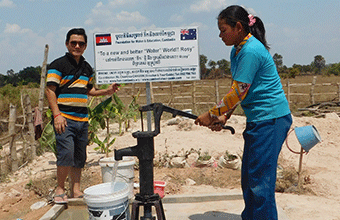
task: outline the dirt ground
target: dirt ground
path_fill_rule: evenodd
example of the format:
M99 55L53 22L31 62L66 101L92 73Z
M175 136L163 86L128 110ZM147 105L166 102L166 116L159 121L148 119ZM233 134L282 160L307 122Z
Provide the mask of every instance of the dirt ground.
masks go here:
M334 112L319 118L311 117L295 117L292 128L310 125L315 125L323 141L310 150L308 154L304 154L302 160L302 188L299 192L296 187L297 179L297 173L300 155L290 151L284 143L280 156L278 173L281 178L277 182L277 192L276 196L278 205L283 209L291 220L311 219L330 220L340 219L340 192L339 188L340 178L340 150L339 146L340 140L340 119ZM193 125L193 120L185 120L177 125L168 125L169 120L161 120L161 133L154 138L156 160L167 160L176 155L183 155L191 149L212 156L212 166L196 167L194 163L190 162L183 168L166 168L154 167L155 180L164 180L167 184L165 190L166 195L175 194L211 193L236 191L240 193L240 171L216 166L220 157L227 151L231 154L242 156L243 141L242 132L245 127L245 117L233 115L228 124L235 128L236 132L233 136L230 131L212 132L206 128ZM51 208L51 204L33 211L29 207L39 201L46 201L51 198L56 182L56 173L55 156L51 153L45 153L13 174L9 175L5 182L0 183L0 219L9 220L20 218L24 220L31 219L38 219ZM88 149L88 158L82 179L82 189L102 182L99 161L104 155L92 150L96 145L90 145ZM140 129L140 122L136 122L124 135L117 138L114 145L117 149L136 145L136 139L132 137L131 133ZM290 149L299 152L301 148L293 131L287 138L287 142ZM135 170L135 182L138 182L138 171ZM104 131L100 134L104 136Z

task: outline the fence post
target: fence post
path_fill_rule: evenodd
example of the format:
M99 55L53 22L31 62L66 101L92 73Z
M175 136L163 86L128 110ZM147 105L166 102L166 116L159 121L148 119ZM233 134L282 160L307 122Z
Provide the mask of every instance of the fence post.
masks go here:
M43 113L44 98L45 84L46 84L45 81L47 68L47 64L48 54L49 47L46 43L45 47L44 56L44 60L42 66L41 76L40 83L39 99L39 103L38 106L41 113Z
M7 174L8 173L5 162L6 161L2 160L0 162L0 175Z
M196 81L193 81L192 92L192 109L195 114L198 114L196 106L196 93L195 95L196 91Z
M16 111L16 106L15 106L12 104L10 104L9 120L8 131L9 129L10 141L10 148L11 166L11 171L14 172L18 170L18 162L16 146L15 139L16 134L15 129L15 124L17 116Z
M132 86L131 91L132 95L135 95L135 83L133 83Z
M24 94L21 90L20 94L21 92L21 104L23 116L23 122L22 129L24 129L26 125L27 121L27 108L25 104L25 98L27 95L28 94ZM24 161L28 154L27 146L26 141L26 140L24 137L22 152L23 152L23 156L22 161L24 162L26 161Z
M339 103L340 101L340 83L337 83L338 91L337 90L338 98Z
M29 130L29 145L30 147L28 149L28 160L33 160L36 156L36 145L34 128L32 110L31 103L30 99L28 95L26 95L25 100L25 104L27 107L27 122Z
M216 98L216 103L219 103L220 102L219 91L219 85L218 80L215 80L215 84Z
M314 76L312 82L312 84L310 94L311 100L311 104L315 104L314 92L314 88L316 83L316 80L317 76Z
M290 103L290 82L288 78L287 80L287 98L289 105Z
M169 85L170 89L170 99L168 105L173 107L175 107L171 105L173 104L171 104L173 101L173 81L170 81L170 87Z
M150 93L151 99L151 103L154 103L154 99L153 86L151 81L150 83Z

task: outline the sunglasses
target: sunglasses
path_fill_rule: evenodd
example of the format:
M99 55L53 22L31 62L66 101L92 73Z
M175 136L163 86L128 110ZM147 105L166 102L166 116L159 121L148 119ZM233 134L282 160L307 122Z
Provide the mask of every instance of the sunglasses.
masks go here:
M72 47L76 47L78 44L80 48L81 46L81 48L85 46L87 44L85 42L79 41L71 41L70 44Z

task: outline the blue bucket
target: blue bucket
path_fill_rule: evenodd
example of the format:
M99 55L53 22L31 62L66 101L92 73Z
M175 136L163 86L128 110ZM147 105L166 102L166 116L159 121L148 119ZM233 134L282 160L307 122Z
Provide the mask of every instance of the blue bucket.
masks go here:
M295 127L294 130L298 140L304 150L308 152L310 149L318 143L321 142L321 137L318 132L316 128L312 125L308 126L300 127Z

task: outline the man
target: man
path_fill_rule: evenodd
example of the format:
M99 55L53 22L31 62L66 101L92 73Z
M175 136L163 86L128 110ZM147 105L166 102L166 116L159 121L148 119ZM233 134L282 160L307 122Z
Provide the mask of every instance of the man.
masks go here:
M66 47L69 51L65 55L55 60L50 64L47 76L47 86L45 92L51 109L53 114L53 122L55 131L57 147L57 186L54 199L55 203L67 203L67 196L65 192L65 181L68 175L70 175L71 181L71 190L70 194L71 198L81 198L83 194L80 189L81 169L84 167L86 159L86 148L88 140L88 123L87 100L87 95L94 96L107 95L111 95L119 89L119 85L114 83L110 85L107 89L99 90L92 86L93 68L84 60L83 54L87 46L87 36L84 29L80 28L76 28L71 30L67 33L66 40Z

